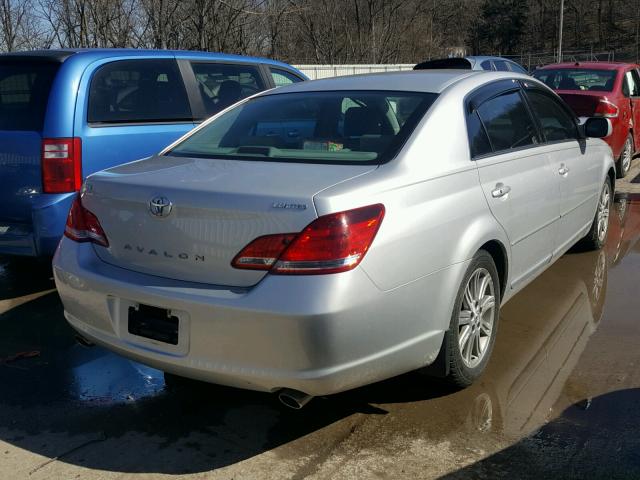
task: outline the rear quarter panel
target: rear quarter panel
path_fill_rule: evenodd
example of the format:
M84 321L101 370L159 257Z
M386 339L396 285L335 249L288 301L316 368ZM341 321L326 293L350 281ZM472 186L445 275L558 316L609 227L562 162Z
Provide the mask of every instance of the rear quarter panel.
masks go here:
M375 203L384 203L386 214L379 231L361 266L380 290L388 291L426 280L430 276L437 273L441 279L439 305L423 304L431 295L415 298L416 311L431 312L442 329L448 328L454 297L466 268L457 268L469 261L481 246L488 241L499 240L509 258L509 243L502 228L491 214L481 189L476 166L470 159L461 97L453 95L439 98L397 157L373 172L320 193L314 199L319 215Z

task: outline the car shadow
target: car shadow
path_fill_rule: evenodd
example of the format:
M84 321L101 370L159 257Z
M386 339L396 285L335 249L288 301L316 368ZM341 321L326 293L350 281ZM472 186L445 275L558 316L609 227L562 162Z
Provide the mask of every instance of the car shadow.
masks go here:
M230 465L272 449L325 427L356 413L383 415L388 412L374 404L389 402L410 402L448 395L453 391L445 385L416 373L411 373L383 382L329 397L316 398L299 412L280 405L275 395L254 392L190 381L177 388L166 388L161 372L130 361L97 346L89 348L76 344L72 330L64 320L62 306L56 293L52 292L0 315L0 439L22 449L66 462L109 471L176 474L208 471ZM38 352L36 357L19 358L23 352ZM95 443L101 444L92 448L83 448ZM136 452L131 451L132 442L136 445Z
M7 299L16 299L55 288L50 260L35 259L27 257L16 257L0 256L0 301Z

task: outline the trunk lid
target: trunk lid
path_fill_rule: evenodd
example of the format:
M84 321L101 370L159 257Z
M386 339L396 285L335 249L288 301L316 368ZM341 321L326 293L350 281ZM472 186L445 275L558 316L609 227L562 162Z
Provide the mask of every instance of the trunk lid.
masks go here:
M559 95L569 106L578 117L589 117L593 116L601 99L606 99L605 95L589 92L561 91L556 91Z
M34 196L42 191L40 155L43 125L47 107L50 89L59 67L58 63L36 59L20 60L0 56L0 205L0 219L19 223L31 221L31 203Z
M259 236L276 233L298 232L317 217L313 202L314 195L323 189L375 169L376 165L327 165L250 161L198 159L165 156L158 156L103 171L88 178L82 204L97 216L109 241L109 248L94 245L97 255L105 262L128 269L154 275L187 281L242 287L254 285L265 275L264 271L240 270L232 267L231 262L244 246ZM172 202L170 213L164 217L151 214L151 201L160 197Z

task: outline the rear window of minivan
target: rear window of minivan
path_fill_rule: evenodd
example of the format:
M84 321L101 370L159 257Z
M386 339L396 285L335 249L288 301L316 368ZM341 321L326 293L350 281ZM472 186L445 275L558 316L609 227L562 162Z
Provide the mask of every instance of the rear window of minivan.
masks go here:
M13 60L0 60L0 130L42 131L50 89L60 64L54 62Z

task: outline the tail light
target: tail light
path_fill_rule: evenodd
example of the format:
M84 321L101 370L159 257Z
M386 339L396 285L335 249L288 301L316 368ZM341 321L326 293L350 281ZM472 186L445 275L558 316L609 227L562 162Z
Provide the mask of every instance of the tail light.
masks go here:
M46 138L42 140L42 151L41 162L43 185L43 193L66 193L78 191L82 185L81 144L80 138Z
M82 205L81 199L81 195L78 194L74 200L68 215L64 233L65 236L77 242L91 242L105 247L109 246L108 240L104 231L101 226L99 221L96 216Z
M606 100L600 99L593 116L608 118L615 118L618 116L619 110L617 106L611 102Z
M259 237L247 245L232 261L232 267L244 269L267 270L274 274L323 274L343 272L353 269L361 262L373 241L381 224L385 211L383 204L378 204L327 215L319 217L298 234L278 234Z

